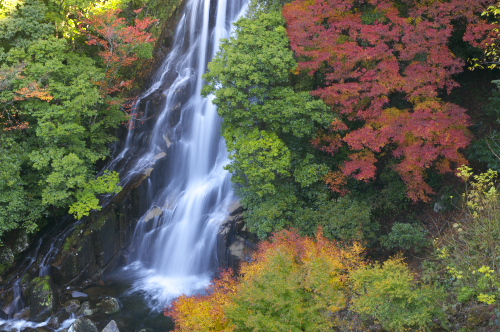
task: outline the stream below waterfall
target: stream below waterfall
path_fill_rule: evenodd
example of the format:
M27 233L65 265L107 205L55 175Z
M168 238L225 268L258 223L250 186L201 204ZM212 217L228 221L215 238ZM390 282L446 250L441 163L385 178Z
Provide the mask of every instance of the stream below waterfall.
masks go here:
M122 331L164 331L173 327L171 321L163 315L163 309L179 295L200 293L208 286L218 266L217 253L217 233L222 222L228 218L228 212L238 199L234 195L229 172L223 168L229 161L224 140L220 134L221 120L210 98L201 97L201 92L204 82L202 77L210 60L218 50L220 39L230 37L232 23L245 12L247 0L188 0L176 30L173 48L152 81L151 87L138 98L127 136L120 151L105 169L120 171L123 188L139 177L144 178L140 193L138 209L143 212L137 223L129 250L128 262L126 266L104 276L107 285L90 285L81 289L89 298L84 298L94 307L100 298L108 296L120 299L122 309L119 313L100 318L98 314L91 316L100 330L111 319L115 320ZM71 314L56 328L49 328L52 317L43 322L35 323L26 319L22 312L25 305L14 289L14 298L9 307L9 319L0 320L0 331L65 331L75 320L77 314ZM53 247L62 245L66 238L53 236L46 245L41 241L32 257L36 257L41 246L50 246L38 272L40 276L48 275L55 256ZM32 259L13 284L20 289L21 278L36 260Z

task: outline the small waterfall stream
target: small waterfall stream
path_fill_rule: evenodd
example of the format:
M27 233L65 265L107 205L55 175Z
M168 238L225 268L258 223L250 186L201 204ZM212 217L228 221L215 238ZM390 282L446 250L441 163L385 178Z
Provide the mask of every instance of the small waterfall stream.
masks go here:
M210 60L218 49L219 39L229 37L232 23L244 12L247 0L188 0L183 16L179 22L172 51L163 64L152 86L138 100L135 110L143 110L142 118L155 113L152 100L161 96L161 110L149 134L135 132L135 123L131 124L125 147L113 163L126 165L127 170L123 179L124 186L139 174L148 175L147 188L141 197L143 206L148 208L138 223L132 243L133 253L126 269L135 276L132 291L143 294L151 308L162 310L167 302L180 295L198 292L208 286L216 265L215 249L218 227L227 216L228 207L235 201L228 171L223 168L229 162L224 141L220 134L220 119L210 98L203 98L200 93L204 83L202 77ZM139 152L141 156L130 161L122 162Z

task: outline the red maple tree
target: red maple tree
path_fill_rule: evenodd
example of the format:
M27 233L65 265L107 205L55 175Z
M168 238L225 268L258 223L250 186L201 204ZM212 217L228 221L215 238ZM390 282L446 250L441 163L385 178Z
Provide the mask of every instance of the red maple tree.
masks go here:
M119 70L124 67L132 66L139 58L138 51L145 44L153 43L156 39L152 37L151 33L146 31L159 20L148 18L142 19L136 18L133 25L129 25L124 17L118 17L122 10L116 9L112 9L83 19L84 24L80 27L81 31L87 35L88 39L87 44L100 46L103 49L98 53L105 63L106 69L106 80L100 83L106 93L110 94L131 86L133 79L123 79L119 74ZM138 15L141 9L134 11Z
M338 154L341 149L348 149L348 159L344 160L337 171L332 171L326 181L334 191L343 192L347 177L368 181L377 176L377 163L388 156L396 160L394 167L408 187L407 194L412 200L428 200L433 190L426 182L425 170L434 167L443 172L451 171L452 167L467 162L459 150L469 145L470 137L467 126L471 125L465 109L442 98L458 85L452 76L463 71L464 62L451 51L448 45L457 26L466 25L464 40L478 44L492 27L480 19L480 14L493 0L408 1L380 0L295 0L283 8L292 48L299 58L300 71L323 74L323 85L312 93L330 105L339 116L328 132L321 133L313 142L315 146L333 155Z

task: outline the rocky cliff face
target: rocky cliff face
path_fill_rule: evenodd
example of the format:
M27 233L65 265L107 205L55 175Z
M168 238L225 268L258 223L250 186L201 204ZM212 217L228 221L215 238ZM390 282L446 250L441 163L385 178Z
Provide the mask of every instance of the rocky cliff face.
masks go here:
M218 236L217 254L219 261L219 265L223 268L230 268L237 270L241 262L249 260L257 247L256 243L258 240L255 234L248 232L242 213L243 213L243 207L237 202L232 208L228 219L221 224Z

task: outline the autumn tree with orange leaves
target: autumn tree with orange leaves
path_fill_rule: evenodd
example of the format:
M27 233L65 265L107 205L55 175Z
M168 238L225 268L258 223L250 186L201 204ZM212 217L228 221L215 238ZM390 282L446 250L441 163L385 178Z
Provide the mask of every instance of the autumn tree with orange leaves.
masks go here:
M347 306L347 287L348 273L362 265L362 248L356 245L349 247L342 247L336 243L328 240L319 233L316 238L302 237L293 231L284 231L274 235L271 240L261 242L257 251L250 262L243 263L239 272L240 278L231 277L230 272L224 272L208 291L208 295L195 296L191 297L183 296L179 298L166 310L166 314L172 317L176 324L176 331L275 331L279 330L322 331L335 325L330 315L341 310Z

